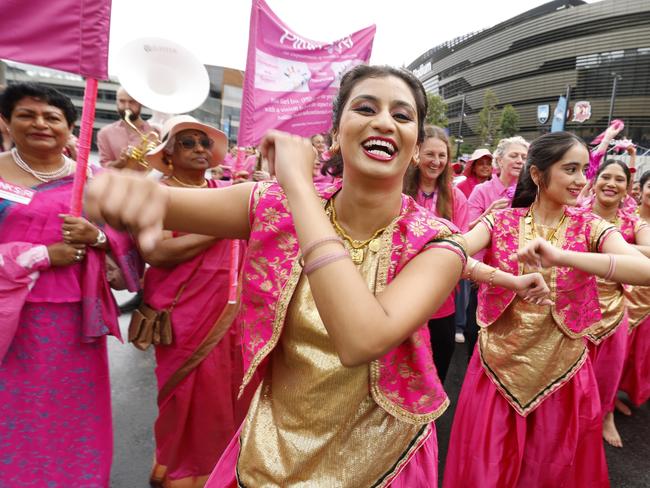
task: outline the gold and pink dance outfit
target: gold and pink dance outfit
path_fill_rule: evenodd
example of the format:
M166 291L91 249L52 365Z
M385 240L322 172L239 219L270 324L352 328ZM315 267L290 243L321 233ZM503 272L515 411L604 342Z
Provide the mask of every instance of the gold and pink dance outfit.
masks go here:
M400 345L372 363L350 368L343 367L320 317L299 260L300 250L286 196L276 183L259 183L252 192L250 207L251 234L243 269L242 307L239 318L243 339L245 374L242 389L258 373L264 375L246 419L214 470L207 486L329 486L352 487L366 486L427 487L437 485L437 445L434 420L444 412L449 402L436 373L431 354L428 330L425 323ZM373 293L380 293L413 257L430 247L443 247L456 253L464 264L465 251L448 226L420 207L410 197L403 197L401 212L369 248L358 268ZM318 190L325 209L340 186L340 181Z
M598 390L584 337L601 318L595 277L571 268L553 267L540 271L551 290L553 306L540 306L525 302L513 292L496 286L481 285L479 292L478 322L481 327L477 347L468 368L455 415L443 481L446 488L467 487L496 488L610 486L601 435L602 421ZM535 224L528 208L514 208L495 212L480 221L491 231L491 242L484 261L504 271L519 275L530 271L512 256L539 234L556 246L567 250L598 252L609 234L617 231L613 226L583 209L565 208L565 216L556 229Z

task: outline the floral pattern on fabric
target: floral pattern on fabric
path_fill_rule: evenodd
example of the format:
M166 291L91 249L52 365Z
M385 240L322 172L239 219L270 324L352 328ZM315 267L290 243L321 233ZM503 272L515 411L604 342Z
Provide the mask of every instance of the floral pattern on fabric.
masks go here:
M302 271L298 258L300 251L286 197L280 186L274 183L262 183L255 186L251 196L250 211L251 230L248 249L242 272L244 285L239 321L243 337L244 365L246 372L240 393L276 344L281 333L288 306ZM371 393L379 405L394 416L415 424L430 422L441 414L449 402L435 371L429 344L428 330L424 326L399 346L371 364ZM429 212L417 205L412 198L404 196L400 215L389 227L385 234L392 242L390 253L378 268L378 293L414 257L433 241L448 239L455 231L454 225L436 218ZM336 181L333 185L318 187L323 204L337 192L341 183ZM465 252L459 254L464 266Z

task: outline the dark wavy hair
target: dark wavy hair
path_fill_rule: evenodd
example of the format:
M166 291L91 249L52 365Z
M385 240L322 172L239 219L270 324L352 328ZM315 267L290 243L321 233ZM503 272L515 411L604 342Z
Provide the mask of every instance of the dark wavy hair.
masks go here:
M587 149L587 146L583 140L577 136L569 132L560 131L545 134L539 137L532 142L529 148L526 164L520 174L512 204L512 208L521 207L530 207L535 200L538 190L531 176L530 168L534 166L542 173L542 179L540 183L541 188L548 186L550 173L550 168L563 157L565 153L575 145L580 145Z
M436 180L436 191L439 193L436 201L436 209L437 215L448 220L453 220L453 193L452 188L453 174L451 160L451 149L449 139L445 131L441 128L436 126L426 125L424 128L425 136L423 142L429 139L439 139L445 144L447 152L447 162L443 170ZM421 172L418 166L410 165L404 177L403 192L411 197L416 198L419 189Z
M343 109L348 101L352 90L360 82L369 78L383 78L393 76L402 80L409 86L416 103L418 130L418 144L424 140L424 123L428 108L427 95L420 81L409 71L388 66L358 65L349 71L342 77L338 94L333 103L333 110L332 133L338 132ZM325 175L340 177L343 172L343 161L340 151L334 151L329 160L324 163L321 172Z
M644 172L639 181L641 189L642 188L650 178L650 171L645 171L647 172Z
M609 166L616 164L620 166L623 170L625 174L626 178L626 183L629 187L632 179L632 175L630 170L626 164L623 161L615 159L609 159L600 166L596 174L594 181L598 180L599 177L604 170Z
M73 125L77 119L77 112L71 100L65 95L57 90L41 84L30 82L10 84L0 96L0 112L5 119L10 120L14 109L17 103L24 98L30 97L35 98L55 107L61 109L69 126Z

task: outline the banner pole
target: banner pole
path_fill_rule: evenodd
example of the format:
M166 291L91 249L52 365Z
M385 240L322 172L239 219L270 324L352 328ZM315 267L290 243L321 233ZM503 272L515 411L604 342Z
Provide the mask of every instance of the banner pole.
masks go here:
M98 81L94 78L87 78L84 95L84 99L77 151L77 161L75 174L73 183L72 198L70 206L70 213L74 216L81 216L83 205L83 192L87 177L88 159L90 151L92 139L93 126L95 115L96 100L98 87Z

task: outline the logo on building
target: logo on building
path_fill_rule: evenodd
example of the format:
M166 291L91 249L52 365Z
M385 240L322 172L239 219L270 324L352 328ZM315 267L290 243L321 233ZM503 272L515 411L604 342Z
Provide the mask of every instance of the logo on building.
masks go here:
M574 104L573 111L573 116L572 121L583 123L591 117L591 106L589 101L579 101Z
M546 123L548 121L550 113L550 105L546 104L548 105L538 105L537 110L537 118L539 123L542 124Z

